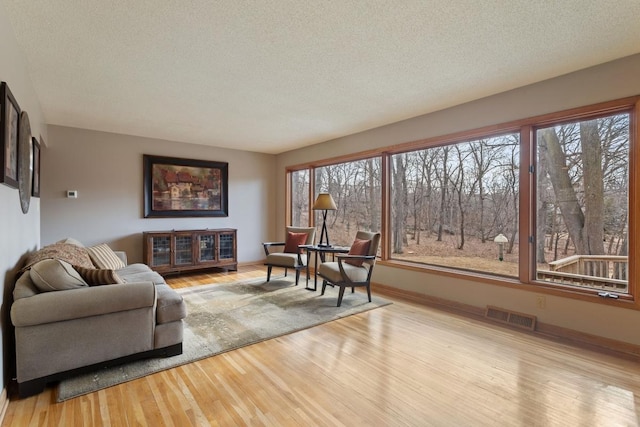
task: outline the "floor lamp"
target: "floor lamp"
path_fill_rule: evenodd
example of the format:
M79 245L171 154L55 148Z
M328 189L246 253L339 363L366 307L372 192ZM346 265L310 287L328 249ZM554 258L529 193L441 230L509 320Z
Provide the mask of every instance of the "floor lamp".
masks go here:
M327 210L337 210L337 206L329 193L319 193L315 202L312 209L315 210L323 210L323 221L322 230L320 236L320 240L317 246L324 247L330 247L328 233L326 225ZM326 239L326 243L324 243L325 237Z

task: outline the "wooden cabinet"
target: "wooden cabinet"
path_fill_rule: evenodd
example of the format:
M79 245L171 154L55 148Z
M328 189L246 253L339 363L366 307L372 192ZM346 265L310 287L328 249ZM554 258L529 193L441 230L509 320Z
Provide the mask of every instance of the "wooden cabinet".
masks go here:
M161 274L191 270L211 268L222 268L232 270L237 270L237 233L235 229L207 229L203 230L155 231L143 233L143 254L145 263L151 268Z

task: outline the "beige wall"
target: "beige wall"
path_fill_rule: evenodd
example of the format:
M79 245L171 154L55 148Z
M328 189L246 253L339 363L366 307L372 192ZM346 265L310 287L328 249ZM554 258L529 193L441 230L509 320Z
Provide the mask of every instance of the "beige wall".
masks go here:
M275 156L241 151L57 126L49 126L49 146L42 154L42 244L46 245L66 237L73 237L88 245L106 242L116 249L126 251L131 262L142 262L142 231L215 228L236 228L238 232L238 262L250 262L264 259L261 242L270 240L275 224ZM220 218L143 218L143 154L229 162L229 216ZM66 190L78 190L78 199L66 198Z
M0 304L0 325L2 360L2 369L0 373L0 388L7 387L13 356L12 329L9 317L9 310L12 299L11 294L16 271L22 256L29 251L38 247L40 240L40 199L31 199L30 208L27 214L22 213L17 189L0 184L0 283L4 284ZM47 136L40 105L27 74L26 61L18 46L5 12L4 7L0 3L0 80L7 82L20 107L29 114L32 134L37 137L41 135L46 140Z
M640 94L640 54L595 67L444 110L279 155L277 162L277 183L284 183L285 169L288 166L441 135L445 135L461 131L596 103ZM640 345L640 329L634 326L640 324L640 312L631 309L617 308L582 301L546 295L546 309L536 308L536 293L431 274L409 271L380 265L376 267L373 278L374 282L410 291L426 294L483 308L489 304L517 311L534 314L538 317L539 321L625 342ZM285 207L285 190L281 184L278 188L277 207L277 230L284 229Z

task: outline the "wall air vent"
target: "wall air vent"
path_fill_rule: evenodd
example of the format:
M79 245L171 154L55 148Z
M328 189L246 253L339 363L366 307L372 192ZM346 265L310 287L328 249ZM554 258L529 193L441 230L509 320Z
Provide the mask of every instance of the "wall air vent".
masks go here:
M532 331L535 330L536 317L532 315L514 312L509 310L492 306L487 306L485 317L492 320L519 328Z

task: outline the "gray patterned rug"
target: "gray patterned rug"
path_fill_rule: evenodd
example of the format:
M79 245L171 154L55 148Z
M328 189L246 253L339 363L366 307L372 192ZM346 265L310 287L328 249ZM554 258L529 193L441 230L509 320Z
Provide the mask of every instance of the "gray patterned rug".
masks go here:
M241 282L208 285L179 289L187 304L188 315L184 322L183 354L173 357L142 360L67 379L59 382L57 398L59 402L161 371L255 343L311 327L340 318L390 304L387 300L373 296L372 303L368 302L366 294L359 292L352 294L347 289L341 307L336 307L338 288L328 288L324 296L317 292L305 290L302 280L299 286L294 286L292 278L276 277L267 283L264 278Z

